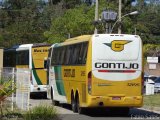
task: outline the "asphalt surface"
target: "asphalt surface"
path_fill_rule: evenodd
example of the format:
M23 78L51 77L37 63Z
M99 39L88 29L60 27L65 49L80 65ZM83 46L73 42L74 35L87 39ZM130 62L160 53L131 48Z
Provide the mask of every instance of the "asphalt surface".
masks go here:
M65 104L59 106L55 106L56 109L60 119L63 120L132 120L130 119L137 120L160 120L160 113L143 109L144 108L140 108L138 109L134 108L130 110L130 114L127 116L116 115L108 114L106 111L106 109L88 109L87 113L80 115L77 113L73 113L70 105L63 105ZM47 105L52 105L52 104L51 100L47 99L30 99L30 106L31 108L35 106L45 104L43 105L49 104Z

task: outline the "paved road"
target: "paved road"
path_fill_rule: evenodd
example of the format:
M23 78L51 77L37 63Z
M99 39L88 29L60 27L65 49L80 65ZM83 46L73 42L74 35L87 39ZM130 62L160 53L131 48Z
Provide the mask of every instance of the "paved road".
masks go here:
M61 120L131 120L131 119L135 120L139 119L144 120L160 120L160 113L151 112L141 109L135 109L135 108L130 110L130 115L127 117L119 116L115 116L107 115L105 111L101 110L89 110L89 112L87 112L87 114L82 115L76 114L72 112L70 107L69 105L66 105L62 106L56 106L57 112L59 113L60 117ZM51 100L43 99L44 100L36 99L30 99L30 107L33 107L40 104L45 104L52 105Z

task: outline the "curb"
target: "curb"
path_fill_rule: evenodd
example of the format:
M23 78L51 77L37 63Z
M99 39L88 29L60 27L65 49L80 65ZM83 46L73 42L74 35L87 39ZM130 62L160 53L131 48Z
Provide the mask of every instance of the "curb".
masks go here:
M154 106L153 109L148 109L152 107L147 108L143 107L142 108L138 108L138 109L143 110L150 112L157 113L155 114L160 114L160 107L159 110L155 110Z

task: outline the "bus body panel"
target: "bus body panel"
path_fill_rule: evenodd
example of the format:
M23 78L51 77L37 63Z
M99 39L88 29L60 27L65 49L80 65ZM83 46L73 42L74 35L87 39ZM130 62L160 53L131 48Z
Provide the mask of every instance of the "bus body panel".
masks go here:
M71 92L73 89L74 93L74 97L75 95L77 90L79 92L80 96L80 100L83 104L86 103L86 91L87 93L86 88L86 66L82 65L78 66L62 66L62 77L64 84L65 95L67 98L67 102L70 103L71 103Z
M55 67L56 66L50 68L49 82L49 86L50 84L49 91L48 91L49 93L51 89L53 93L52 92L54 100L59 101L63 103L67 103L66 97L66 93L65 93L66 91L64 89L64 81L62 79L62 67L57 66Z
M33 83L34 85L38 84L36 85L47 85L47 72L44 68L44 60L47 59L48 55L48 52L49 46L44 46L42 47L32 47L32 53L31 51L32 55L32 76L33 76L32 78L34 82Z
M142 74L142 47L140 38L133 35L118 36L102 35L101 36L93 38L92 43L92 71L93 75L92 78L93 83L92 91L93 89L92 95L98 95L105 96L109 94L121 94L124 96L128 96L141 95L141 89L142 84L141 80Z

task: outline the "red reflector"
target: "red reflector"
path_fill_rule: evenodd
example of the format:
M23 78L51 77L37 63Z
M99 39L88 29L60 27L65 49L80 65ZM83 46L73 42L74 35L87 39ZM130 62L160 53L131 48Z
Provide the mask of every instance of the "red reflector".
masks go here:
M127 73L133 73L137 71L134 70L98 70L98 72L114 72Z
M133 73L137 71L133 70L123 70L123 72L128 73Z
M108 70L98 70L98 72L108 72Z

